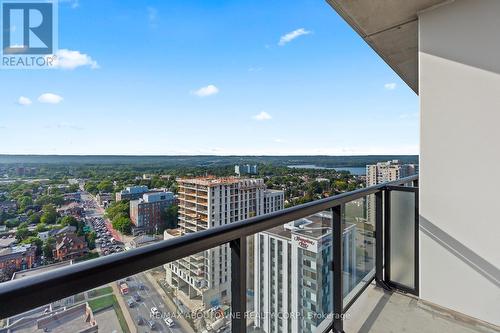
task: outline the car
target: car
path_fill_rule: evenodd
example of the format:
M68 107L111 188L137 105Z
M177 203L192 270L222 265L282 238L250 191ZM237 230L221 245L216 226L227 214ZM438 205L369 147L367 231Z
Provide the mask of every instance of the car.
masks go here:
M127 300L127 303L130 308L131 308L133 307L135 303L133 298L131 298Z
M169 327L173 327L175 325L174 321L170 318L166 317L168 318L164 318L164 321L168 328Z
M137 287L139 287L139 290L145 290L145 286L142 284L141 284Z
M154 329L156 325L156 322L152 320L149 320L148 322L148 326L152 329Z
M136 302L140 302L141 301L141 297L137 294L135 294L132 296L133 298Z
M140 316L139 315L136 319L136 323L139 325L144 325L145 321L143 320L145 319Z
M156 316L155 317L159 315L160 314L157 308L156 307L152 307L151 310L151 312L152 316Z

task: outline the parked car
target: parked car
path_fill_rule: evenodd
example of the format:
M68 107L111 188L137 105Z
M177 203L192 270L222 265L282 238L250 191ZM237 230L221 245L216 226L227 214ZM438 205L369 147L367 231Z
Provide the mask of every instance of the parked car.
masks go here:
M148 322L148 326L152 329L154 329L156 325L156 322L152 320L149 320Z
M169 327L173 327L175 325L174 321L170 318L165 318L164 321L168 328Z

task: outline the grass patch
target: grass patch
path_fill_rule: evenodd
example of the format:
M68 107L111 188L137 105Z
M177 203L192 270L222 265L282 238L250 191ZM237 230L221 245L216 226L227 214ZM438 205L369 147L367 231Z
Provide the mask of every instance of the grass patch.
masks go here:
M88 302L93 312L97 312L101 310L113 307L121 328L124 333L131 333L125 319L124 315L115 295L113 294L108 295L91 300ZM100 288L105 290L106 288Z
M113 293L113 291L112 287L109 286L101 288L92 290L88 292L88 297L91 298L106 295Z
M88 301L89 305L93 311L93 312L97 312L103 309L113 306L116 301L116 297L113 295L109 295L102 297L98 298Z

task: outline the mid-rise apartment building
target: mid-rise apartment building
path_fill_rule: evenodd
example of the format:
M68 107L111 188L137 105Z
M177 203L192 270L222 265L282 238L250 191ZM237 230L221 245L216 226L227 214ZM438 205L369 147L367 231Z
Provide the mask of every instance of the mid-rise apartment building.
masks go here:
M155 192L153 193L146 193L139 199L130 201L130 218L133 225L132 229L134 234L145 232L145 233L154 232L163 227L164 222L162 218L163 211L174 203L175 199L173 192Z
M382 183L396 180L413 175L418 173L418 165L412 164L404 164L398 160L391 160L393 161L380 162L376 164L366 166L366 185L369 186L376 185ZM372 195L367 198L367 220L374 225L375 218L374 214L375 208L375 197Z
M332 310L332 277L331 268L332 252L331 213L321 213L289 223L255 235L254 258L254 326L267 333L278 332L313 332L327 317ZM356 282L356 255L355 236L356 230L354 224L346 224L343 235L343 261L344 284L345 294Z
M239 221L278 210L283 209L284 197L284 192L267 190L263 179L244 179L232 177L228 178L218 178L184 179L178 180L179 198L179 226L180 234L187 234ZM166 265L166 275L167 281L172 287L186 295L190 300L199 301L197 306L204 308L222 304L230 298L230 250L228 245L223 245Z

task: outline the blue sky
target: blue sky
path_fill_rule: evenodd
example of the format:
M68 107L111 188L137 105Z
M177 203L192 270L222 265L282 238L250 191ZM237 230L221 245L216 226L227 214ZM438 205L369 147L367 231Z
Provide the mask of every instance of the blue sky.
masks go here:
M148 154L160 155L181 154L263 154L267 155L300 154L309 155L418 154L418 98L400 79L324 1L267 1L259 0L221 1L166 0L150 1L101 0L64 0L59 3L59 68L50 70L0 70L0 153L41 154Z

